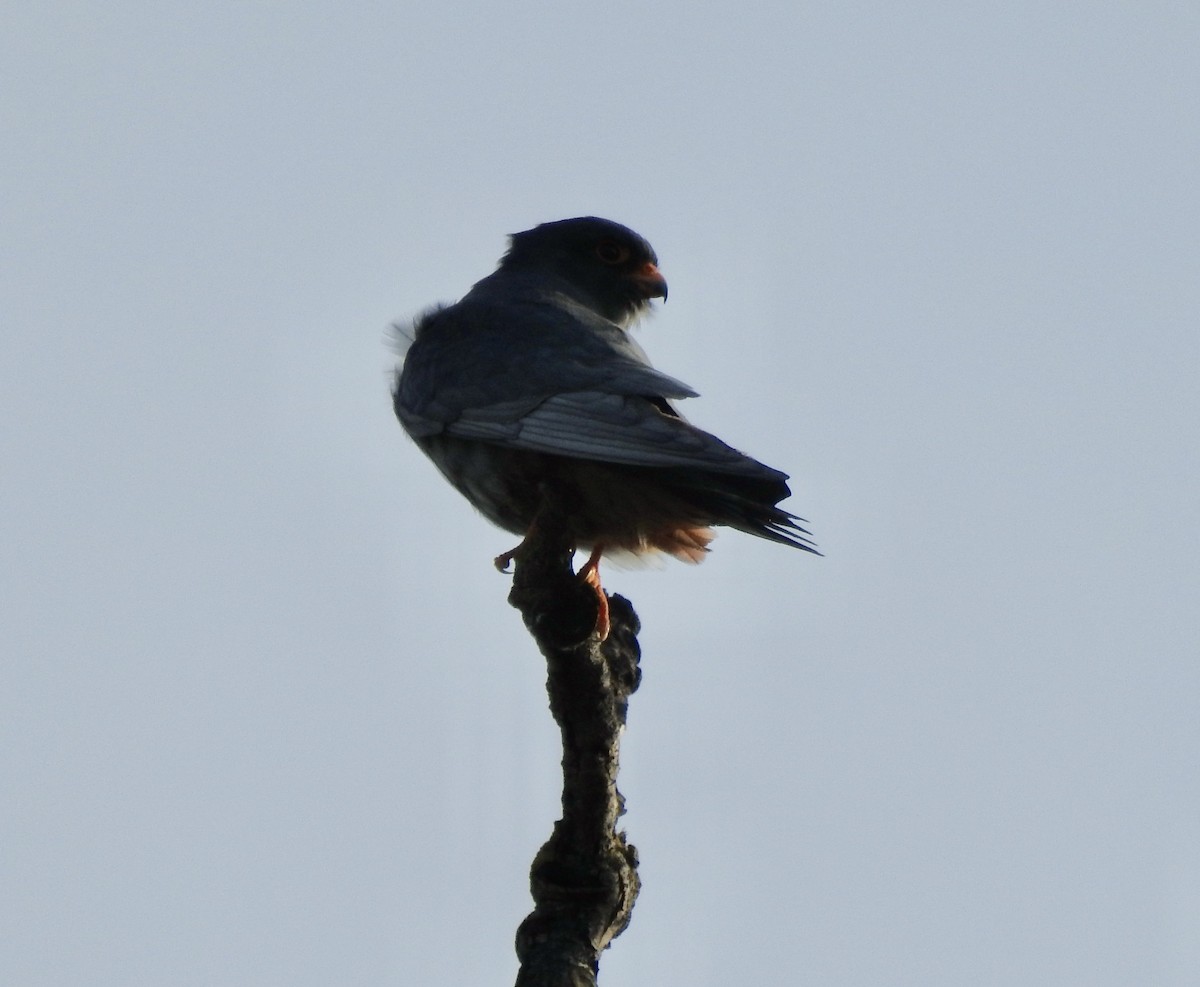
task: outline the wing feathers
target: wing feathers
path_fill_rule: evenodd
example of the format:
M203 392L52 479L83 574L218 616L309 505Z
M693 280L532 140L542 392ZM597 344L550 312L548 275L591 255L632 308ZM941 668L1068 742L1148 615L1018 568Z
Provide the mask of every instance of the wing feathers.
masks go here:
M444 428L448 435L544 453L637 466L698 468L717 472L782 480L784 475L761 464L679 418L662 413L648 398L587 391L551 396L527 411L520 401L469 410Z

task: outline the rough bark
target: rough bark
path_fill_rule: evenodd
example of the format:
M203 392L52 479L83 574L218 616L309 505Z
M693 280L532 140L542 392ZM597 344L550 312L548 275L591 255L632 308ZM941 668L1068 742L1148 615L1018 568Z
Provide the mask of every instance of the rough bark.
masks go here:
M516 932L516 949L520 963L516 987L594 987L600 954L626 927L639 889L636 851L615 828L624 803L616 787L621 729L625 723L628 699L639 683L638 619L627 599L609 596L611 633L602 644L594 632L597 614L597 594L573 573L571 545L551 506L540 513L535 531L518 552L510 603L518 609L547 662L550 708L563 737L562 817L532 863L530 881L535 906Z

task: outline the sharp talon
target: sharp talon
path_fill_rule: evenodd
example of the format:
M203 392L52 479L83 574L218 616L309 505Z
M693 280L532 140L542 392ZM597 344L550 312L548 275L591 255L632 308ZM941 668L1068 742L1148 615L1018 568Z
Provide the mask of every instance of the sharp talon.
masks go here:
M607 597L603 590L597 587L598 610L595 631L600 642L605 641L611 632L611 625L609 605Z
M493 562L497 570L504 574L508 574L510 565L532 537L535 529L535 525L531 524L527 531L525 538L514 548L495 557Z

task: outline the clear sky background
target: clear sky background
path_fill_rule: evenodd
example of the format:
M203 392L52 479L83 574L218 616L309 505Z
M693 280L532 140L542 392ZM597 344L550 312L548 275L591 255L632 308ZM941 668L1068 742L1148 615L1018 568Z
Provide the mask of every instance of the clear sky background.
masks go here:
M0 18L0 414L0 608L0 983L16 985L492 985L514 978L513 931L530 906L526 869L557 815L559 745L543 693L544 667L489 560L513 540L477 517L403 435L390 412L388 323L460 294L492 269L509 233L567 215L600 214L634 227L657 247L672 298L638 333L657 365L703 393L683 409L699 424L794 477L791 509L809 519L824 560L725 531L705 565L607 575L643 617L644 682L631 707L621 779L645 885L630 928L603 958L606 985L1181 985L1200 982L1200 9L1190 2L846 3L82 3L9 4Z

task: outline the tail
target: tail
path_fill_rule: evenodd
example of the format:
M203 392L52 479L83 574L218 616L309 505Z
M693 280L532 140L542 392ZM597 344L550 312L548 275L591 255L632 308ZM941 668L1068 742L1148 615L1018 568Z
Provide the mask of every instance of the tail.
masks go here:
M808 523L804 519L791 514L774 505L768 505L743 501L739 498L729 498L724 501L725 518L718 522L736 529L778 543L788 545L816 555L821 555L810 532L798 522Z
M753 476L747 476L688 469L670 470L672 487L683 497L713 519L713 523L730 527L767 540L791 546L816 555L821 555L809 531L800 524L809 522L778 507L778 503L791 495L785 475L763 466L764 473Z

